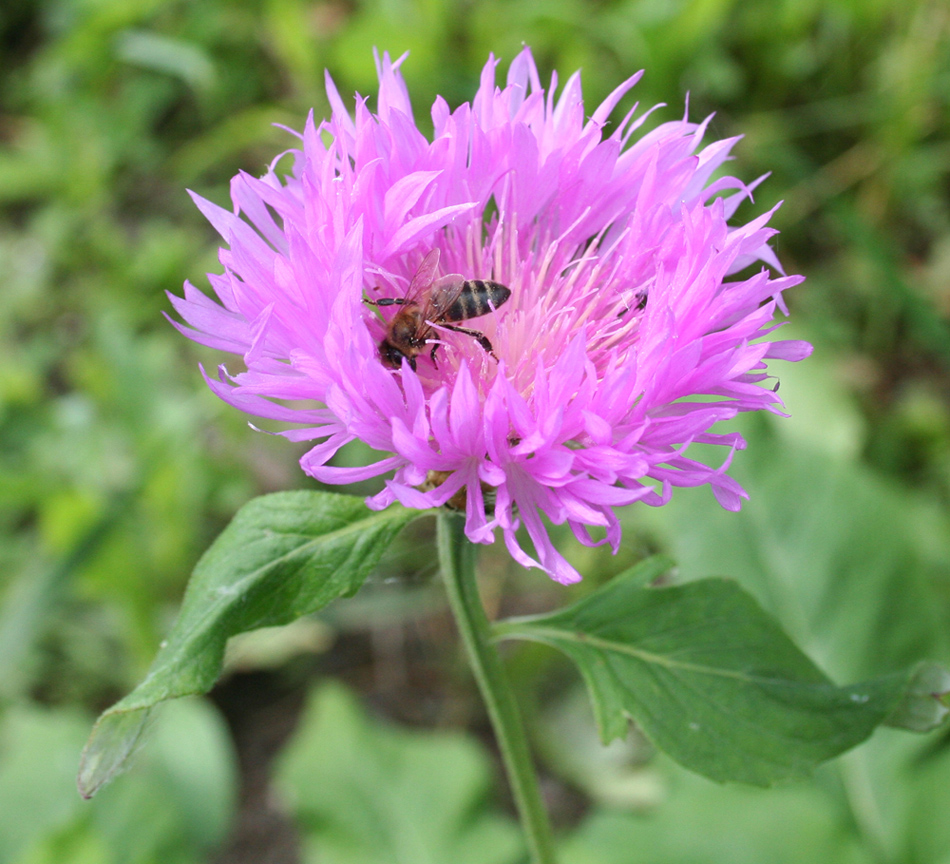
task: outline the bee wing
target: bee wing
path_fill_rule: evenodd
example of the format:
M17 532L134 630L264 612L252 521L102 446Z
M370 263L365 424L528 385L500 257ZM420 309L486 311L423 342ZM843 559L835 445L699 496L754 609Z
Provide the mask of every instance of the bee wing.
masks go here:
M455 302L465 288L466 280L461 274L456 273L445 275L434 282L423 310L424 316L426 320L438 323L442 320L445 313Z
M439 248L433 248L425 257L413 277L406 293L406 301L414 300L433 283L435 274L440 258L440 252Z

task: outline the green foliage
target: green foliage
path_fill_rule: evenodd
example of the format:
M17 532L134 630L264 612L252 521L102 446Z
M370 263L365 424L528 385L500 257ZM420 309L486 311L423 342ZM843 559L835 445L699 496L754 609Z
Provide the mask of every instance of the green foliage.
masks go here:
M872 864L876 859L862 848L857 838L844 827L832 797L816 786L798 786L761 790L737 787L723 788L681 771L673 775L667 802L655 811L634 815L603 811L593 814L561 848L560 864L692 864L698 860L708 864L760 864L765 861L777 864L805 864L809 862L833 862L837 864Z
M519 831L509 818L487 811L485 801L491 778L491 765L482 749L471 739L455 732L423 733L390 728L367 718L351 694L338 685L326 684L313 692L294 738L282 755L277 782L306 836L307 860L324 864L378 864L381 860L417 864L517 864L524 853Z
M840 456L854 446L836 435L832 447L820 432L833 427L861 433L845 403L821 400L836 388L808 371L788 375L796 419L791 425L752 423L747 430L749 449L736 467L736 477L753 493L740 514L711 513L698 495L684 495L653 515L680 565L678 576L687 582L720 573L733 575L766 606L805 651L836 677L850 680L896 669L927 656L946 664L949 656L946 638L948 536L945 513L925 497L877 476L852 459ZM866 853L880 860L938 863L946 853L936 848L943 831L950 778L944 736L926 745L881 730L869 743L835 762L835 771L810 784L806 795L836 818L839 832L859 839ZM823 425L797 422L810 414L810 388L817 385ZM742 793L728 789L721 792L724 802L745 800ZM666 805L673 819L682 805L672 793ZM812 830L816 818L799 817L801 832ZM778 832L764 843L781 847ZM942 685L920 681L926 693ZM939 707L927 697L915 707Z
M259 497L245 506L200 560L188 588L178 620L160 650L144 682L99 718L83 754L79 780L80 791L88 798L118 772L138 742L152 709L161 701L209 691L220 674L227 638L254 629L285 624L319 609L335 599L355 593L400 529L418 515L397 505L377 514L367 510L361 499L330 493L297 491Z
M657 588L641 587L669 570L670 562L661 559L643 563L572 606L547 615L496 624L499 635L535 640L554 646L569 656L578 666L588 686L603 743L626 734L629 718L634 719L657 747L687 767L717 781L736 781L764 785L807 774L818 764L858 744L895 711L903 698L913 698L910 672L840 688L833 685L736 583L711 578L680 586ZM927 707L931 691L925 687L915 702ZM945 673L938 694L948 691Z
M81 801L75 790L75 756L88 730L88 718L68 710L20 708L6 712L0 725L0 863L12 864L196 864L223 839L229 829L234 807L235 764L228 735L218 714L205 702L186 700L169 707L155 723L152 746L128 777L122 789L107 790L92 804Z
M946 514L925 499L880 479L861 466L828 456L815 449L790 443L761 427L750 427L750 446L734 475L754 493L739 515L709 510L697 496L684 494L659 515L684 579L727 574L741 581L780 621L802 648L838 677L857 678L902 668L925 657L946 663L950 657L947 596L949 551Z
M947 836L946 808L950 803L950 761L946 747L932 753L915 738L884 730L869 744L820 771L815 781L762 790L732 785L721 787L659 759L652 766L654 784L662 789L660 799L632 814L616 808L594 810L560 848L561 864L677 864L701 860L716 864L740 864L769 861L792 864L820 861L866 864L877 861L938 863L945 860Z
M85 718L70 713L56 714L36 709L22 709L5 713L3 720L0 774L0 860L5 862L17 860L34 835L41 835L63 825L77 809L74 782L76 745L81 746L84 735Z

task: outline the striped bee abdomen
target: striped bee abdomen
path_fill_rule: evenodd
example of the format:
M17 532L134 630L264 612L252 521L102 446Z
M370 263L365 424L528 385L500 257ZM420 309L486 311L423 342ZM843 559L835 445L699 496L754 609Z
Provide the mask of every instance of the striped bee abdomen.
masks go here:
M506 302L510 296L510 289L502 284L488 280L474 279L466 281L452 303L442 313L441 318L445 321L461 321L485 315L496 309Z

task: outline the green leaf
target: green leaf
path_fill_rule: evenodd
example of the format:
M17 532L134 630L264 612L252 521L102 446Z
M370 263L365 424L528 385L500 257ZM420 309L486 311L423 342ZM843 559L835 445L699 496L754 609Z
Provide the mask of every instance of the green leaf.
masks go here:
M396 506L379 513L368 511L362 499L333 493L298 491L261 496L243 507L199 561L185 595L181 613L143 683L99 718L82 755L78 788L88 798L120 770L141 737L152 708L165 700L209 691L220 673L226 642L233 635L263 627L281 625L323 607L336 598L355 593L397 533L419 513Z
M903 843L901 860L916 862L947 862L950 845L950 820L946 817L950 809L950 750L944 741L918 754L915 760L908 760L900 774L882 779L892 782L887 791L898 789L904 793L900 836ZM899 860L895 854L890 860Z
M160 788L165 807L173 807L179 831L190 847L208 850L219 846L227 837L236 808L238 782L237 758L226 722L208 698L190 697L168 705L155 725L150 763L152 786ZM123 846L130 850L135 844L136 835L141 836L141 819L130 818L123 832L115 831L110 835L114 838L127 832ZM114 789L113 797L104 795L101 804L114 812L121 807L118 798L130 797L124 783Z
M748 422L743 430L750 446L729 472L751 493L739 514L722 511L701 490L683 490L667 506L648 510L652 524L663 527L663 544L679 562L678 577L685 581L727 572L755 595L797 643L837 681L854 681L913 666L927 656L947 666L950 658L947 592L949 550L946 511L919 492L903 488L834 450L832 456L814 448L827 445L819 419L850 403L839 393L837 403L803 411L800 400L826 395L827 379L811 385L800 377L814 366L810 364L790 364L782 374L782 395L787 393L793 420L775 422L775 431ZM834 783L842 792L834 806L857 815L842 817L842 830L862 830L889 860L938 861L940 856L908 853L908 842L938 848L937 817L926 831L911 821L919 806L945 819L950 795L919 790L928 760L943 745L881 728L866 744L834 762ZM922 691L911 681L906 696L884 724L922 732L941 715L939 678L928 685ZM795 441L779 436L804 416ZM949 772L940 781L950 790ZM855 451L865 449L859 434ZM838 860L833 858L801 857L805 860ZM797 378L786 388L786 376Z
M830 791L815 784L794 784L766 790L743 786L722 787L684 771L664 770L666 800L642 813L595 810L565 840L558 851L559 864L751 864L871 864L876 860L842 815L847 813Z
M0 863L7 864L18 860L29 847L45 834L59 830L74 818L82 803L76 795L73 785L76 752L81 743L87 721L79 712L43 709L28 705L15 705L0 715Z
M642 588L643 571L656 572L657 563L648 561L568 608L552 614L498 623L495 631L503 638L522 638L548 644L566 653L579 667L589 689L603 742L625 735L628 717L635 719L655 745L684 766L719 782L734 781L763 785L808 774L816 765L860 743L896 709L908 691L910 673L895 674L847 687L836 687L790 640L761 607L732 580L708 579L674 587Z
M703 493L687 490L664 507L649 510L650 519L663 525L665 545L678 562L681 581L722 574L733 576L775 616L797 644L839 680L856 680L906 668L927 657L945 663L950 659L950 609L947 603L950 547L946 511L877 476L864 467L753 431L743 430L751 444L731 473L751 494L740 513L725 512Z
M182 862L203 861L227 836L234 816L237 793L237 760L225 721L210 701L199 697L191 697L168 704L151 727L149 747L119 784L103 790L93 803L95 826L112 853L106 860L117 862Z
M73 710L41 708L31 704L17 704L0 714L0 864L147 864L199 864L222 841L230 827L237 790L236 759L225 722L208 699L194 698L177 701L160 714L154 726L154 744L119 786L107 789L90 804L82 801L75 791L75 755L88 731L88 718Z
M523 859L523 844L518 830L508 817L487 810L485 799L491 785L491 763L476 741L457 732L411 732L370 721L352 695L339 684L327 683L313 693L292 741L281 756L276 779L279 789L295 815L306 842L304 860L324 864L378 864L385 861L418 864L515 864Z

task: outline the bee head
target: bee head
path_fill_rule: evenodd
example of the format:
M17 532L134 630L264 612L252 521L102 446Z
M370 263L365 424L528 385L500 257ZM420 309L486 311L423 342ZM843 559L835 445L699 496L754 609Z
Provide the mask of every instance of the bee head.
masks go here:
M390 368L398 370L402 369L402 362L403 358L407 359L411 368L416 371L416 358L403 352L389 342L385 340L379 344L379 353L380 359L384 365Z

